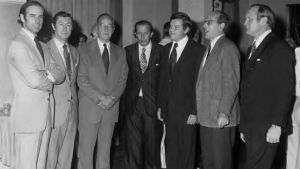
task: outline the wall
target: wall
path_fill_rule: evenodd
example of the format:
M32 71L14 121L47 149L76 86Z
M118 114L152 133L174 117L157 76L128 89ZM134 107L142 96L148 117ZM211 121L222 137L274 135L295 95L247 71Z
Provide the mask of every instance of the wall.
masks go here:
M162 32L163 24L167 21L168 21L171 15L172 11L172 0L123 0L123 23L122 27L123 35L123 43L122 43L124 47L136 41L136 40L133 35L134 27L134 25L137 21L142 20L147 20L151 22L155 30L159 33L160 37L162 36Z

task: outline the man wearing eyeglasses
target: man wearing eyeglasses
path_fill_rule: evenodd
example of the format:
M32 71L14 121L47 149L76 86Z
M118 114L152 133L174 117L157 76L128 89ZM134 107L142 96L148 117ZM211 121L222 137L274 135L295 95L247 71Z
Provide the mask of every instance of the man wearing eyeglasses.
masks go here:
M114 44L110 40L115 28L113 17L105 12L97 17L97 39L90 41L87 45L83 45L79 50L80 56L80 61L77 81L79 88L79 122L78 126L79 134L79 144L78 153L79 161L78 165L79 169L93 169L93 159L94 149L97 140L97 156L96 164L97 168L106 169L110 169L110 154L111 142L115 124L118 120L119 108L119 99L124 90L127 78L128 67L126 61L125 50Z
M284 41L275 36L272 30L274 27L274 14L270 7L262 4L255 4L251 6L246 15L245 25L247 34L254 38L251 48L250 48L242 70L241 89L240 88L241 102L241 120L240 125L241 139L245 142L246 148L246 164L245 168L258 169L272 169L274 159L282 131L284 131L289 113L291 111L294 97L295 79L294 75L295 57L292 48Z
M233 162L232 158L236 129L239 122L239 101L238 96L240 77L240 57L239 52L235 44L225 36L225 32L227 31L230 20L228 15L219 11L215 11L210 13L205 19L203 29L204 27L205 38L209 40L209 44L200 66L196 87L197 117L198 121L200 124L200 131L201 153L204 169L233 169Z

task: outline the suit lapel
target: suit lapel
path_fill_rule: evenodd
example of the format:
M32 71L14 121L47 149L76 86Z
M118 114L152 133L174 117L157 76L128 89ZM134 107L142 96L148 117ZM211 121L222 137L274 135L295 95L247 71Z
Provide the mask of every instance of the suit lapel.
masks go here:
M100 49L98 45L98 44L97 40L94 40L91 45L90 48L91 54L93 58L93 59L95 62L99 62L100 67L99 65L98 69L99 67L99 73L101 73L103 77L106 77L107 76L105 72L104 64L103 63L101 54Z
M157 47L157 44L152 43L151 51L150 52L150 56L147 68L145 72L147 72L148 68L152 66L154 63L155 65L155 58L157 50L156 51Z
M25 32L21 30L20 33L21 36L23 40L34 54L35 56L39 56L35 59L38 59L39 62L42 67L45 68L45 65L41 55L37 48L35 43L33 42L32 41Z
M134 46L133 57L134 58L132 58L135 70L140 77L142 74L142 72L139 59L139 49L138 44L137 42Z
M271 33L269 34L268 34L257 48L252 54L250 59L246 58L247 59L246 64L246 70L248 70L251 65L255 64L256 60L262 57L263 56L262 54L264 50L269 43L271 43L271 42L273 38L274 37L272 33Z

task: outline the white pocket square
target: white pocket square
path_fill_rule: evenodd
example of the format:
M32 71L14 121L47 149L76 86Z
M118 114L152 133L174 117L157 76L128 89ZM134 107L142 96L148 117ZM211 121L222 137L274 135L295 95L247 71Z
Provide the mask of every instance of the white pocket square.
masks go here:
M155 64L155 66L159 66L159 64Z
M259 62L262 60L258 58L256 61Z

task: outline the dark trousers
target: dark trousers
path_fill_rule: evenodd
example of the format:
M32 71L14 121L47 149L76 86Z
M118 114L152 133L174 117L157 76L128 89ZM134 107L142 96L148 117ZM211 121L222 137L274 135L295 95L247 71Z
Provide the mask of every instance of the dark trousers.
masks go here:
M244 134L245 139L246 151L246 164L244 168L245 169L272 169L272 167L277 150L278 144L274 144L268 143L266 141L266 134L257 132L256 133L250 134Z
M200 125L200 137L202 156L203 168L206 169L232 169L233 167L233 149L235 138L236 131L236 127L228 127L220 129L221 128L211 128L205 127Z
M188 117L185 119L176 120L169 117L166 124L166 138L165 142L166 146L166 163L167 169L194 169L195 167L196 142L196 125L187 125L186 122Z
M160 160L160 144L162 132L162 125L160 121L155 117L150 117L146 112L143 99L139 98L137 102L136 108L133 114L125 115L126 134L125 136L126 140L125 151L126 154L125 159L125 169L158 169L161 167Z

